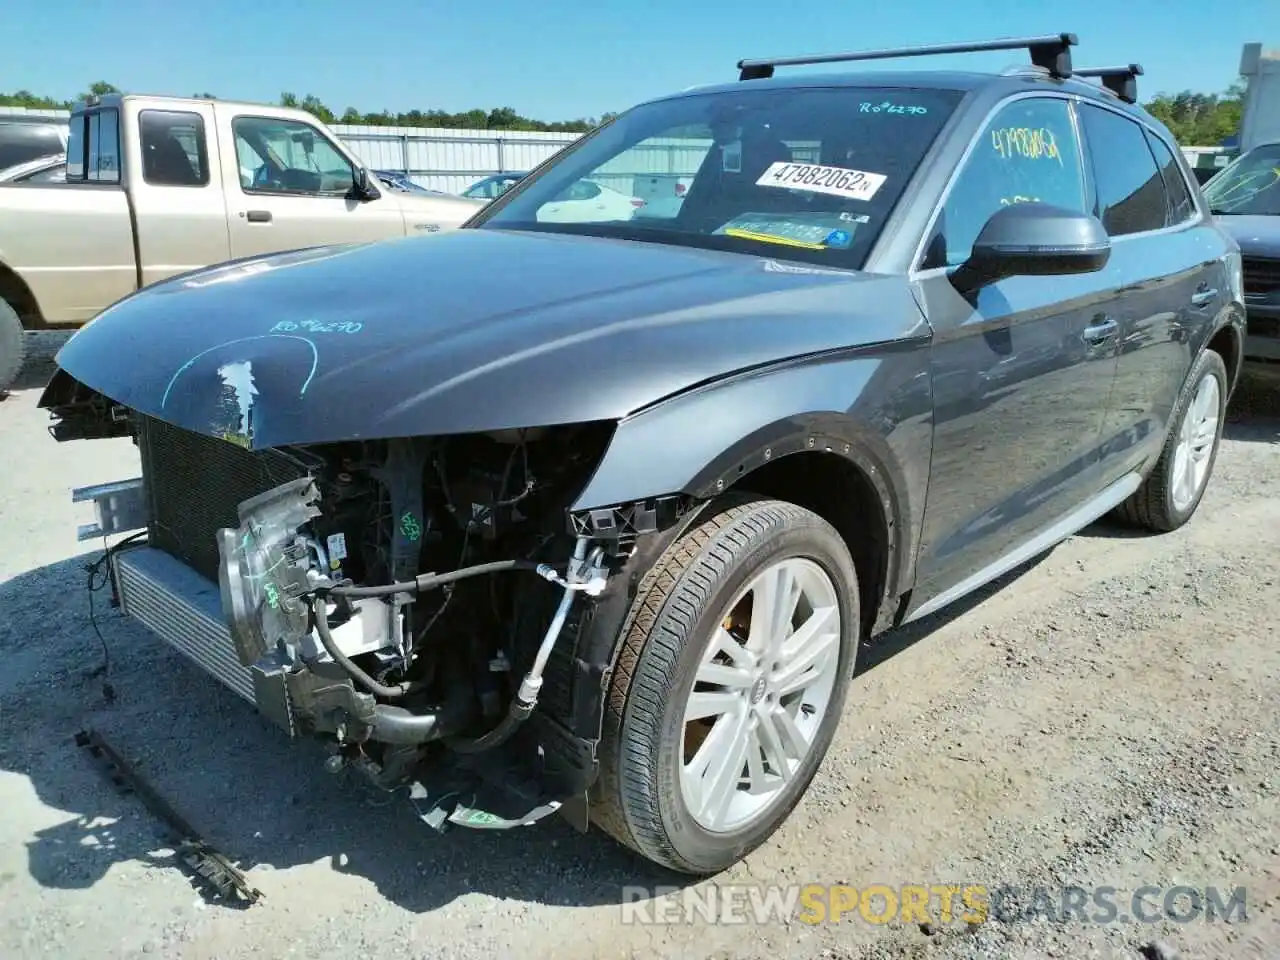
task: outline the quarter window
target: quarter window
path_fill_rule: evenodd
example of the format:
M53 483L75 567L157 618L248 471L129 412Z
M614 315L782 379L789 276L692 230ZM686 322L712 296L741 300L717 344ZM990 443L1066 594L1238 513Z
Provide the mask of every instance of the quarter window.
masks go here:
M158 186L202 186L209 183L208 157L203 119L198 113L179 111L144 110L138 116L144 180L147 184Z
M303 122L260 117L236 117L232 125L240 171L241 187L247 192L254 192L316 196L346 196L354 186L354 169L343 153L312 126Z
M1195 215L1196 209L1181 169L1173 153L1165 142L1148 130L1144 131L1162 174L1168 199L1168 214L1166 220L1166 226L1174 226L1186 222Z
M1169 206L1164 183L1140 125L1112 111L1084 103L1081 107L1081 117L1097 188L1098 215L1110 236L1117 237L1164 228L1166 224Z
M955 266L967 260L977 237L990 217L1002 207L1025 202L1040 202L1086 213L1087 207L1079 148L1068 102L1057 98L1023 98L1009 103L997 113L980 134L943 207L923 267Z

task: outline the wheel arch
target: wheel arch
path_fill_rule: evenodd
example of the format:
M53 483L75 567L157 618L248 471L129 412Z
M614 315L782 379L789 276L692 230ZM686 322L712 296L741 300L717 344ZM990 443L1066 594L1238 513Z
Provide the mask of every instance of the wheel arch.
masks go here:
M631 509L678 497L692 507L637 535L634 552L581 627L575 645L573 716L565 719L579 737L598 739L602 690L616 661L621 629L645 573L668 546L722 497L748 493L790 500L825 517L845 539L863 580L863 609L869 629L882 629L896 620L898 597L909 587L927 480L932 439L931 403L926 350L899 350L882 355L833 358L719 383L675 398L621 422L595 472L571 508L571 524L583 534L628 515Z
M1202 349L1215 351L1222 357L1227 370L1227 396L1229 400L1238 384L1243 362L1244 344L1244 336L1237 323L1227 320L1211 333Z
M0 261L0 298L8 303L18 314L24 329L31 330L43 329L46 325L38 302L29 286L16 271Z

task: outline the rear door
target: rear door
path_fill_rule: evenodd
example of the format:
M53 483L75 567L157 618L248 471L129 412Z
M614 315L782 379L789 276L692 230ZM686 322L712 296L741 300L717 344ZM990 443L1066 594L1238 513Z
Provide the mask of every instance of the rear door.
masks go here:
M355 164L319 127L300 120L241 113L222 121L222 129L230 128L230 137L221 152L232 259L323 244L380 240L405 235L404 216L395 193L385 189L377 200L362 201L354 197Z
M1086 213L1091 205L1071 100L1064 96L1018 96L1001 107L983 127L942 203L916 280L934 335L931 366L934 401L934 451L917 568L916 603L965 589L967 580L1000 565L1062 517L1098 493L1098 446L1115 368L1115 338L1106 321L1110 279L1106 272L1058 277L1011 277L985 287L972 305L955 291L948 274L966 259L986 220L1003 206L1035 200Z
M1082 131L1095 189L1096 212L1114 244L1107 271L1115 277L1116 296L1111 313L1119 324L1117 374L1103 429L1103 481L1114 480L1158 455L1167 435L1169 419L1195 350L1204 342L1218 310L1226 303L1227 285L1218 257L1223 251L1222 239L1197 208L1172 147L1157 133L1118 109L1087 102L1079 104Z

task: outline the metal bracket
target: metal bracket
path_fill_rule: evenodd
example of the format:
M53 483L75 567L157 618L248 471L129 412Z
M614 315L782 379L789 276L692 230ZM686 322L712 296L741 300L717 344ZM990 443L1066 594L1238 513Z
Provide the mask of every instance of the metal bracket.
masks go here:
M93 502L97 523L77 526L77 540L84 541L144 529L150 520L142 477L126 480L72 489L72 502Z

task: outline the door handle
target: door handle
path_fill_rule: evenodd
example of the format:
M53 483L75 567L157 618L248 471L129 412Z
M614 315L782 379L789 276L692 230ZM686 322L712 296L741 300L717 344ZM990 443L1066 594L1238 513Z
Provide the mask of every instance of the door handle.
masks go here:
M246 216L249 223L268 223L272 221L272 215L270 211L266 210L248 210Z
M1095 345L1104 341L1114 335L1118 328L1118 323L1114 318L1108 317L1096 319L1096 322L1085 328L1082 334L1082 339L1087 343Z
M1191 298L1191 305L1198 309L1202 309L1215 301L1219 290L1206 287L1202 284Z

